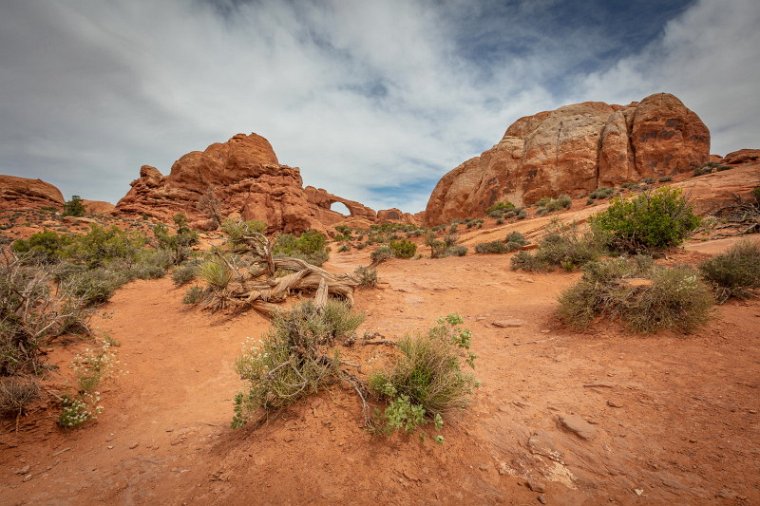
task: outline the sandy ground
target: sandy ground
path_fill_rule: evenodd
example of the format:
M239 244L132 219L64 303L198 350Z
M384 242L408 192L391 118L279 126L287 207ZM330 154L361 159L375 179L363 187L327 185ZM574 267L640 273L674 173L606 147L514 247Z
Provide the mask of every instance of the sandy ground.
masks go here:
M428 328L437 317L454 312L464 315L478 358L475 372L481 384L469 408L448 418L441 446L428 437L376 437L363 430L360 404L352 390L338 387L297 404L259 428L230 429L233 395L243 387L232 367L247 337L258 338L269 324L254 312L230 318L187 308L180 302L185 289L175 289L169 279L134 282L121 289L93 320L94 328L119 340L117 374L103 385L103 412L96 423L67 433L56 428L53 410L25 418L19 433L6 424L0 436L0 504L431 504L629 504L760 504L760 301L732 303L715 308L713 321L694 335L627 336L615 325L599 324L590 334L573 333L558 326L553 318L557 296L578 278L579 273L526 274L509 270L509 255L470 255L464 258L393 260L379 267L380 287L357 293L357 309L368 315L359 332L377 331L391 339ZM693 244L667 261L694 261L727 248L733 239ZM335 255L328 268L345 272L367 261L367 251ZM64 367L81 344L74 343L51 350L50 360ZM364 350L363 374L382 363L386 349ZM581 436L560 423L574 416L581 419ZM492 323L509 319L517 326L497 329Z

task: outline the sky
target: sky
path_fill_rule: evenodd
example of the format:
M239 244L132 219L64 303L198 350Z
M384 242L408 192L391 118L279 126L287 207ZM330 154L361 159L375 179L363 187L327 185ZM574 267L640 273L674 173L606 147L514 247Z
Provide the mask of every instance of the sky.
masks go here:
M498 142L509 124L523 116L588 99L625 104L656 92L672 92L700 116L712 132L712 152L722 154L745 147L760 148L760 3L756 0L507 0L269 0L67 0L55 1L3 0L0 4L0 173L43 179L57 185L65 195L115 202L124 195L143 164L153 165L166 175L179 156L242 133L256 132L270 140L281 163L300 167L304 182L378 209L394 207L411 212L422 210L433 187L443 174Z

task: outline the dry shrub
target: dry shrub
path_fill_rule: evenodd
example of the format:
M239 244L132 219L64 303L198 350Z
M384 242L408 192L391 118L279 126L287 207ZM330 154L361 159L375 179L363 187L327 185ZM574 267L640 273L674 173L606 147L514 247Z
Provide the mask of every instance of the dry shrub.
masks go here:
M359 280L359 287L371 288L377 286L377 270L372 267L367 267L361 266L356 269L354 273L355 277Z
M15 417L23 414L27 405L39 397L39 387L35 380L17 377L4 377L0 379L0 416L5 417Z
M531 254L525 251L521 251L511 259L512 270L539 271L548 271L560 266L569 271L580 267L599 258L604 253L603 249L592 233L579 234L575 225L563 225L559 223L553 223L546 234L539 243L535 254Z
M257 345L250 348L238 359L236 368L242 379L248 381L248 390L235 395L233 427L242 427L253 414L260 411L266 414L286 406L307 395L315 393L334 382L341 377L340 363L337 353L329 357L330 349L336 340L347 336L353 332L363 320L363 315L352 313L349 307L342 302L328 301L324 308L320 309L311 302L305 302L289 311L280 313L274 318L272 328Z
M591 263L585 266L582 279L563 293L560 298L559 316L566 324L579 329L587 328L598 316L619 320L636 332L651 333L663 329L675 329L689 333L707 320L713 300L712 295L695 270L685 266L670 268L655 267L642 271L642 264L623 259L612 259L604 261Z
M760 245L749 241L743 241L736 244L725 253L708 260L701 264L700 270L705 280L713 286L715 291L717 300L722 303L732 298L743 299L753 297L760 286Z

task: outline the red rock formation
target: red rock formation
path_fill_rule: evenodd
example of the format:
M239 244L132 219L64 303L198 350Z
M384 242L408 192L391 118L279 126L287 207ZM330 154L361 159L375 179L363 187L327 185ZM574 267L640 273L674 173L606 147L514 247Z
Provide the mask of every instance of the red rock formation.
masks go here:
M377 212L377 217L379 222L400 222L415 225L419 225L421 222L415 214L406 213L396 208L393 208L385 210L381 210Z
M760 162L760 149L742 149L727 154L721 161L722 163L730 165L739 165L743 164L756 163Z
M82 202L85 208L86 214L97 214L106 215L110 214L114 211L115 207L112 203L104 201L97 201L93 200L83 199Z
M30 179L12 176L0 175L0 209L24 210L25 209L39 209L45 207L53 207L61 211L65 200L59 189L52 185L39 179Z
M686 172L706 162L709 156L709 132L698 116L671 94L656 94L627 106L611 105L599 102L584 102L522 118L511 125L499 143L479 156L468 160L444 176L433 190L425 212L425 223L434 225L483 214L487 208L498 200L507 199L518 205L528 205L544 197L567 193L576 197L584 195L601 186L610 186L647 177L658 177Z
M155 167L143 166L140 171L140 178L131 183L132 188L116 207L117 213L147 214L166 221L177 212L184 212L195 227L208 228L215 226L210 218L211 207L223 218L235 213L246 219L257 219L267 222L270 231L298 232L311 228L321 230L346 218L339 213L329 210L333 202L341 202L347 206L352 216L364 218L374 222L376 218L375 211L357 202L345 199L313 187L304 188L299 169L280 164L269 142L259 135L236 134L228 142L212 144L205 151L188 153L174 163L168 176L163 176Z

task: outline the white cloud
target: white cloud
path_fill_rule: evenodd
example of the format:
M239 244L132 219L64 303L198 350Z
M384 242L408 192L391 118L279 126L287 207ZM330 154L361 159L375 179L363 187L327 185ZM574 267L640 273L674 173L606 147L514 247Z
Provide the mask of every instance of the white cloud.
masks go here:
M241 132L256 132L270 139L282 163L301 167L304 181L379 209L394 206L410 211L422 210L435 180L461 162L496 143L509 123L520 117L579 99L631 101L654 91L673 91L709 123L716 146L751 145L758 137L758 104L750 90L758 87L758 60L757 9L751 1L733 1L731 10L708 2L696 5L668 27L663 39L601 73L577 76L578 64L597 57L606 42L602 31L575 29L561 39L553 38L540 23L527 23L542 12L552 12L552 4L518 3L505 20L488 19L489 3L474 8L471 2L434 2L430 0L276 2L262 1L242 4L224 17L211 4L178 0L115 2L80 0L59 4L15 0L0 8L0 171L46 179L58 185L64 193L115 201L124 194L143 163L154 165L166 173L176 157ZM505 31L511 44L524 44L524 52L498 52L474 59L461 44L496 37ZM413 186L413 192L377 192L376 188Z

